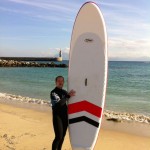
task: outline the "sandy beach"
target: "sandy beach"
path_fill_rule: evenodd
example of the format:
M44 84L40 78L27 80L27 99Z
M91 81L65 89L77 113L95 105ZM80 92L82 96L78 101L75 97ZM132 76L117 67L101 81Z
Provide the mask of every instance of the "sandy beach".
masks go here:
M0 150L51 150L51 144L53 140L54 136L52 122L51 108L46 106L42 106L42 107L37 104L30 104L22 103L14 102L16 103L11 103L5 99L5 103L1 97L0 104ZM103 117L102 125L102 129L100 131L99 136L94 150L102 150L100 149L109 150L142 150L150 150L150 137L148 132L150 131L150 126L146 124L140 123L121 123L109 121L106 121L105 117ZM71 150L71 144L70 146L69 136L68 131L63 146L63 150Z

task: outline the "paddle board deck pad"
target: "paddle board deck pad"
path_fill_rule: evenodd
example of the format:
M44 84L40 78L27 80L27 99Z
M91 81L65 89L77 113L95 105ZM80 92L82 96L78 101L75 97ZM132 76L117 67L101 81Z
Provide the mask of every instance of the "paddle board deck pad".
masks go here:
M104 105L106 91L108 62L107 51L107 37L104 19L101 12L99 8L94 2L88 2L83 5L79 11L75 21L72 33L70 49L69 60L68 83L68 92L72 89L76 91L76 95L70 98L68 105L69 130L70 139L73 150L92 150L96 142L101 124L102 116Z

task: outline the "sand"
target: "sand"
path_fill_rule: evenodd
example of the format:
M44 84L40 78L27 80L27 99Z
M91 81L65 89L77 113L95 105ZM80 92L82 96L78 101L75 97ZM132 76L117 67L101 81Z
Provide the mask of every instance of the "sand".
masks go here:
M25 108L7 104L1 103L0 104L0 150L51 150L51 145L54 138L53 128L52 123L52 118L51 111L41 111L33 109ZM115 129L117 127L115 126L119 126L123 123L116 123L117 125L114 125L114 123L103 121L102 122L102 128L99 134L99 135L95 148L95 150L144 150L150 150L150 138L149 134L138 135L131 133L126 132L119 130L113 130L113 125ZM71 150L71 146L70 144L68 132L67 133L63 146L62 150ZM109 123L112 127L109 129L104 126L106 125L107 127ZM145 133L150 131L150 130L145 129L146 131ZM132 127L131 122L130 125L127 125Z

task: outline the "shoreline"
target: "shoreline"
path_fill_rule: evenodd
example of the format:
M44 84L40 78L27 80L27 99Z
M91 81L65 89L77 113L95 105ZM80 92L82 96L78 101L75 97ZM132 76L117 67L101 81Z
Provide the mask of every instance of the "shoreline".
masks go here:
M39 110L37 109L44 111L48 109L51 106L50 101L39 99L27 97L19 96L21 95L16 95L5 93L0 93L0 104L1 102L4 103L11 104L23 106L24 103L31 104L26 106L28 107L25 108L29 108ZM134 113L111 111L113 110L104 110L104 115L107 121L120 122L135 122L142 123L150 125L150 116L148 116L141 114ZM15 102L21 103L19 105L16 103ZM44 106L49 106L47 107L42 107ZM34 105L37 104L39 105ZM36 107L39 106L41 107Z
M54 133L52 123L52 114L50 109L45 111L32 109L31 107L27 108L25 105L24 107L16 106L17 101L13 105L9 103L0 103L0 141L0 149L7 150L34 150L32 149L41 150L51 150L51 144L54 138ZM119 149L126 150L141 150L141 146L143 150L149 150L150 144L150 135L146 135L150 129L150 126L147 124L135 122L125 122L119 123L115 122L107 121L104 116L102 121L102 125L99 134L94 150L104 149L107 150L121 150ZM71 150L68 130L67 132L62 149L67 150ZM48 106L46 105L32 104L37 106L35 107L41 106L45 108ZM28 103L18 103L21 104L28 105Z

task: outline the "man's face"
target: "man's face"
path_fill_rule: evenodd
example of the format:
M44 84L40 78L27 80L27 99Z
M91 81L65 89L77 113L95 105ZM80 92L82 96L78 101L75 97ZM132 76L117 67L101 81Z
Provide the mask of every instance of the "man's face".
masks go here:
M56 82L56 87L61 88L63 87L64 83L64 79L61 77L59 77Z

